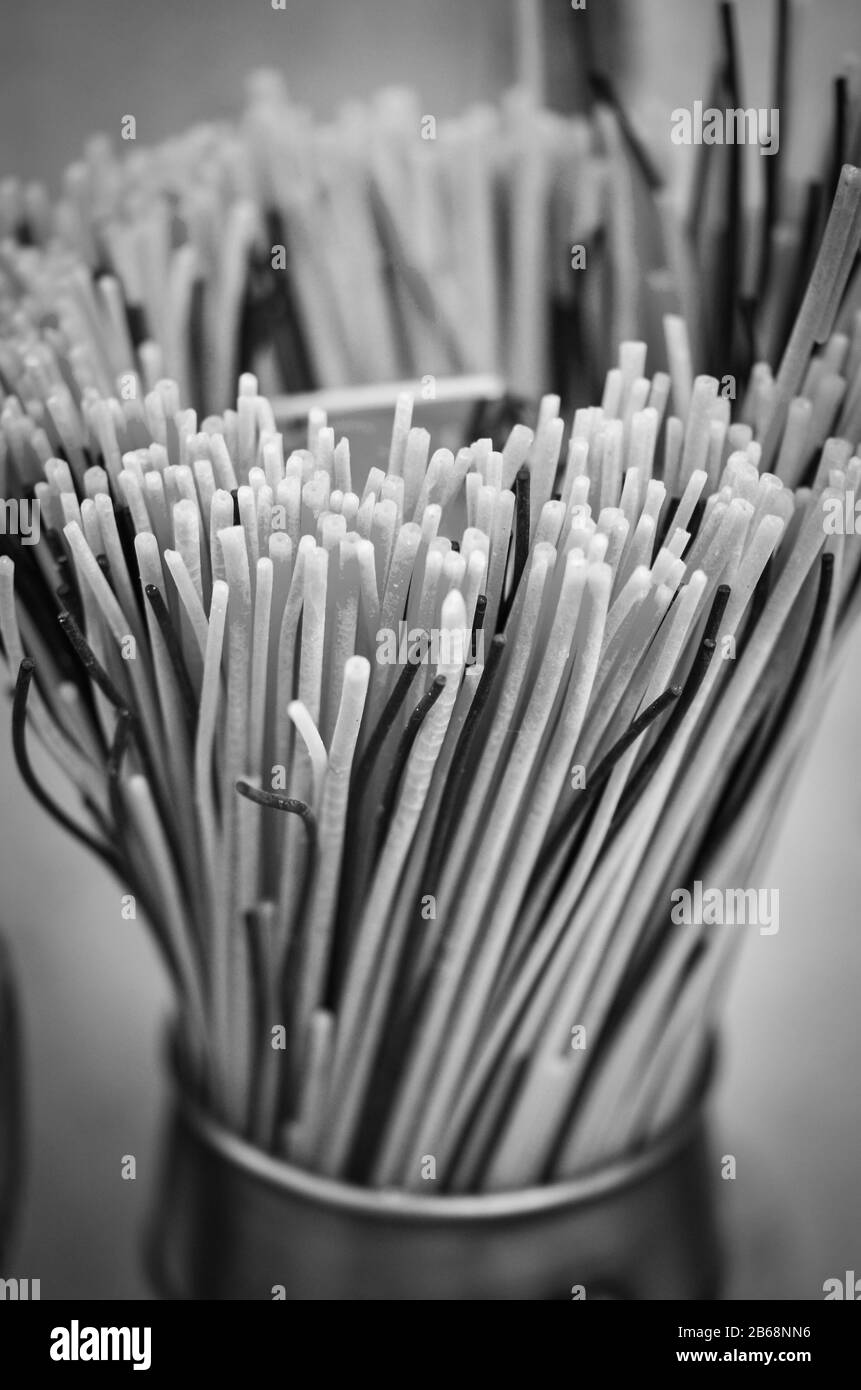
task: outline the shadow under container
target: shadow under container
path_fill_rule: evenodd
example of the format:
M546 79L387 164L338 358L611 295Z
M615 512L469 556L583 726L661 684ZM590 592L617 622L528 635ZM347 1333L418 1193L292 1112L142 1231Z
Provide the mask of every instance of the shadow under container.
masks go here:
M262 1152L212 1120L181 1088L174 1093L156 1207L148 1238L147 1263L157 1293L169 1300L500 1300L712 1300L718 1297L720 1260L714 1201L714 1163L701 1104L680 1125L636 1156L566 1183L492 1195L435 1197L366 1189L323 1178Z

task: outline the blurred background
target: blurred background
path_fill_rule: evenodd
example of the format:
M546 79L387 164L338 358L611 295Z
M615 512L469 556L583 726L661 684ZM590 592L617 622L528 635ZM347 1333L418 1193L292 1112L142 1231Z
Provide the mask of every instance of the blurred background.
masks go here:
M819 1299L824 1279L861 1267L861 1211L857 1199L861 1098L856 1079L861 943L857 920L861 784L856 776L861 639L851 643L789 805L775 808L783 825L762 881L780 890L780 932L771 938L750 934L729 997L714 1114L715 1175L725 1153L737 1157L737 1179L719 1184L728 1235L728 1297ZM10 936L23 1000L29 1117L28 1178L10 1276L41 1279L42 1297L136 1298L149 1296L139 1248L157 1174L158 1127L164 1101L161 1048L171 1000L144 923L121 919L119 886L62 835L27 796L13 768L6 692L0 725L0 783L4 792L0 863L0 925ZM322 118L342 101L394 83L417 87L424 111L446 116L477 100L492 100L531 68L519 36L518 7L503 0L288 0L286 11L273 10L269 0L196 0L179 6L160 0L46 0L40 5L6 7L0 87L0 173L45 179L55 192L60 173L94 130L118 135L123 114L135 115L139 143L155 143L197 121L237 113L247 72L263 64L283 69L292 95ZM594 42L647 141L667 128L669 110L703 96L714 47L714 7L705 0L593 0ZM800 174L821 152L831 78L858 33L856 0L797 0L792 137L794 167ZM766 105L770 6L742 0L739 20L746 105ZM569 81L557 47L545 73L551 100L570 109L579 104L584 58L574 44ZM547 0L548 25L570 20L569 0ZM126 1154L137 1158L135 1182L120 1176Z
M8 6L4 15L3 82L0 94L0 172L55 182L91 133L104 130L118 140L122 115L136 115L138 142L156 143L196 122L233 116L239 109L248 72L263 65L283 69L293 97L322 119L345 100L370 94L381 86L406 83L418 89L425 110L439 116L456 114L471 102L494 100L532 64L520 41L520 0L363 0L350 6L341 0L286 0L286 10L273 10L271 0L188 0L180 6L153 0L143 10L138 0L44 0L39 6ZM668 111L701 96L716 50L716 7L711 0L587 0L590 41L601 64L613 73L645 133L664 122ZM800 175L820 150L827 79L839 70L858 33L856 0L794 0L793 142ZM572 29L570 0L540 0L553 39L544 57L553 104L571 109L581 104L585 45ZM747 104L766 105L771 6L761 0L739 0L738 9L742 72Z

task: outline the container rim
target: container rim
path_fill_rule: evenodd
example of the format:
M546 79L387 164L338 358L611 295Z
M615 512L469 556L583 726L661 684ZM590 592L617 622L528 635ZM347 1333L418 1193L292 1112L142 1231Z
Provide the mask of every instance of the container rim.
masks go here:
M313 1173L262 1150L211 1116L183 1081L176 1027L168 1032L167 1047L174 1111L204 1145L263 1185L326 1208L334 1207L376 1220L405 1219L426 1223L462 1219L470 1222L517 1217L525 1218L575 1205L584 1205L642 1183L681 1152L702 1126L706 1102L715 1068L715 1043L710 1044L695 1099L681 1119L643 1149L632 1155L618 1157L577 1177L562 1182L492 1193L427 1196L391 1188L372 1189Z

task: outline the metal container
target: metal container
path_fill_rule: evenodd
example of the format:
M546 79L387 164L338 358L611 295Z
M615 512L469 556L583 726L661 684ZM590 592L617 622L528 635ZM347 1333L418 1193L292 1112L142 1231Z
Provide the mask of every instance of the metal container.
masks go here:
M718 1293L719 1259L712 1186L716 1165L708 1146L702 1107L647 1151L574 1181L507 1194L429 1197L369 1190L318 1177L260 1151L215 1123L179 1085L174 1093L154 1219L148 1236L147 1263L156 1290L167 1299L411 1300L714 1299Z

